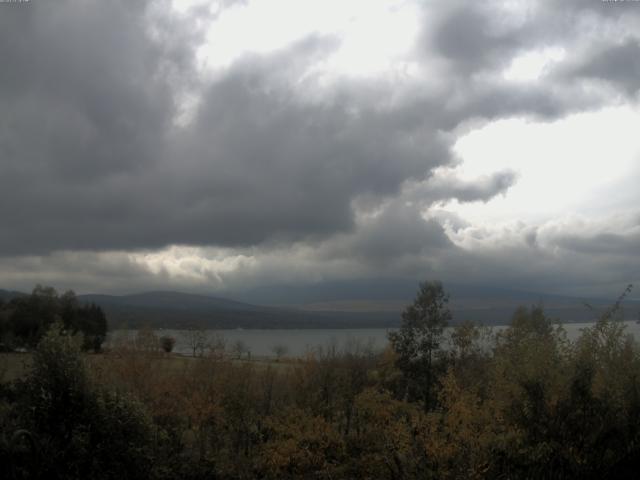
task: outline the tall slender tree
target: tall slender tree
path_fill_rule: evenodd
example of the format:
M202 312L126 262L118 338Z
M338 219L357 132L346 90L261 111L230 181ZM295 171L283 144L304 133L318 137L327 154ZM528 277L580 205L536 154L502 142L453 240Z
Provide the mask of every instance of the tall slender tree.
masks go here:
M449 297L445 292L442 283L438 281L428 281L420 284L414 303L406 308L402 315L402 324L399 331L390 333L389 339L397 356L397 366L402 371L406 384L406 390L410 396L421 397L426 411L432 406L434 377L434 357L439 349L443 338L444 329L452 318L448 305Z

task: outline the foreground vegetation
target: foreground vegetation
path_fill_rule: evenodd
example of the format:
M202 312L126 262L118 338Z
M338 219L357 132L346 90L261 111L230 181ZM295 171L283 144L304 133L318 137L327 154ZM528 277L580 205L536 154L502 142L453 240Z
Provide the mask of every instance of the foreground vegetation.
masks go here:
M180 360L158 350L125 344L100 356L81 354L82 340L67 333L62 323L55 323L39 343L26 377L2 384L0 392L0 458L7 478L152 478L289 479L536 478L635 478L640 467L640 347L616 319L617 303L575 341L569 341L561 327L555 326L539 307L517 309L508 329L495 336L470 324L459 325L448 340L442 330L450 316L442 286L424 283L414 303L403 314L403 327L380 355L357 343L341 351L328 347L284 368L233 362L220 354Z

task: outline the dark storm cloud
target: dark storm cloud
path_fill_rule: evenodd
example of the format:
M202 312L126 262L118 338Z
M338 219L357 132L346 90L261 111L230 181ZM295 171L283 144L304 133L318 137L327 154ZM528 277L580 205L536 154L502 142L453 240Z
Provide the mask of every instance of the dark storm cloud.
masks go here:
M7 271L44 272L91 284L92 272L124 283L130 275L143 285L173 281L169 273L152 271L121 253L111 255L101 251L154 249L173 244L253 248L257 264L237 278L284 276L306 262L317 265L326 277L382 267L413 275L445 262L451 275L474 271L490 277L523 278L523 252L544 248L539 234L524 231L521 245L494 254L465 252L450 241L443 224L463 231L466 222L442 211L425 218L425 211L454 198L461 202L486 201L508 190L517 180L515 172L502 172L468 181L438 173L439 167L452 167L456 161L450 149L458 134L492 120L521 116L550 120L612 103L609 91L584 87L585 80L598 79L632 95L638 91L638 39L600 36L616 26L631 28L640 10L578 1L535 3L532 10L512 20L494 3L425 5L424 25L413 60L435 70L419 81L338 78L328 87L308 72L340 46L340 39L314 35L267 55L245 55L214 75L203 75L196 69L194 52L202 38L194 18L177 19L168 14L169 2L77 2L62 0L2 8L0 16L0 140L0 256ZM507 81L502 74L516 56L549 47L566 48L566 59L538 80L520 83ZM575 256L607 245L607 239L566 239L557 243ZM546 254L529 278L543 278L543 271L571 271L570 264ZM198 97L194 111L184 125L177 125L185 93ZM377 216L358 218L359 201ZM210 18L219 14L197 9L190 14ZM244 2L223 2L231 8Z
M331 239L324 244L319 252L322 257L328 260L337 258L354 259L366 265L392 265L402 257L415 258L425 255L432 255L454 247L445 233L440 223L432 219L426 220L422 217L419 205L414 204L408 206L400 202L392 202L373 218L365 222L353 233Z
M273 77L274 65L246 64L238 65L220 81L212 85L206 93L192 129L185 133L185 159L190 168L184 172L191 190L187 194L215 215L228 230L229 243L258 242L271 234L296 235L328 233L350 229L353 223L350 201L361 194L386 196L394 194L405 179L428 177L432 169L449 162L448 145L437 133L427 130L421 121L406 125L396 123L397 109L379 109L374 102L363 101L347 93L318 105L296 98L289 83Z
M2 23L0 49L4 67L0 72L0 92L2 104L3 161L4 173L47 176L53 179L87 180L100 176L142 168L156 156L172 106L168 85L153 76L165 53L160 47L147 41L141 2L131 5L127 2L79 4L69 1L54 3L35 2L30 6L4 8L0 17Z
M121 249L164 246L171 243L234 245L256 244L270 238L297 238L348 230L354 225L350 203L358 194L392 195L407 178L426 178L433 168L448 163L448 144L419 118L410 123L395 123L403 106L384 108L349 85L332 100L313 103L297 97L293 91L295 79L287 77L311 59L318 42L306 41L270 58L247 58L206 87L194 120L184 131L172 126L176 108L171 72L183 68L186 79L194 75L185 52L165 52L145 34L144 9L123 3L106 6L90 3L79 8L70 1L52 6L40 4L17 11L0 42L10 70L1 77L3 113L3 174L0 187L5 212L0 247L2 254L42 253L63 249ZM8 40L25 39L17 48Z
M100 248L100 242L94 245L84 240L88 233L108 244L110 235L124 234L116 226L128 220L127 212L136 208L137 179L143 179L161 154L173 107L170 86L156 74L168 57L177 65L187 60L186 52L168 50L147 41L143 2L35 2L3 8L0 17L0 55L4 65L0 72L0 201L3 221L0 227L0 251L4 254L48 251L63 248Z

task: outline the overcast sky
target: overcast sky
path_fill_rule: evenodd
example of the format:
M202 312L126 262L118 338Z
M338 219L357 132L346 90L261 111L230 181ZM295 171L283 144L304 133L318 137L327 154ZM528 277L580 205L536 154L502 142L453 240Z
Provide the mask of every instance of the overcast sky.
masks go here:
M487 1L263 0L231 1L34 0L0 5L0 288L31 289L38 282L64 289L120 293L163 288L224 294L251 287L397 277L505 287L552 293L611 295L640 280L640 2L591 0Z

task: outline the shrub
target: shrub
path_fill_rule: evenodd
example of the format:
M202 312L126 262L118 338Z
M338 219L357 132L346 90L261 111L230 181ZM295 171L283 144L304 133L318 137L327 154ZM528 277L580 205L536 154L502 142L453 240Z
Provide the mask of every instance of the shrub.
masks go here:
M163 351L167 353L171 353L173 350L175 346L176 340L174 337L168 336L163 336L161 337L160 338L160 345Z
M32 371L19 389L17 407L17 424L23 433L20 438L28 439L34 454L26 456L16 456L10 459L9 472L24 472L26 478L62 478L66 479L85 478L147 478L151 465L151 448L153 438L151 424L141 406L128 398L108 390L98 388L91 384L88 373L80 353L81 339L67 335L60 322L56 322L40 342L34 355Z

